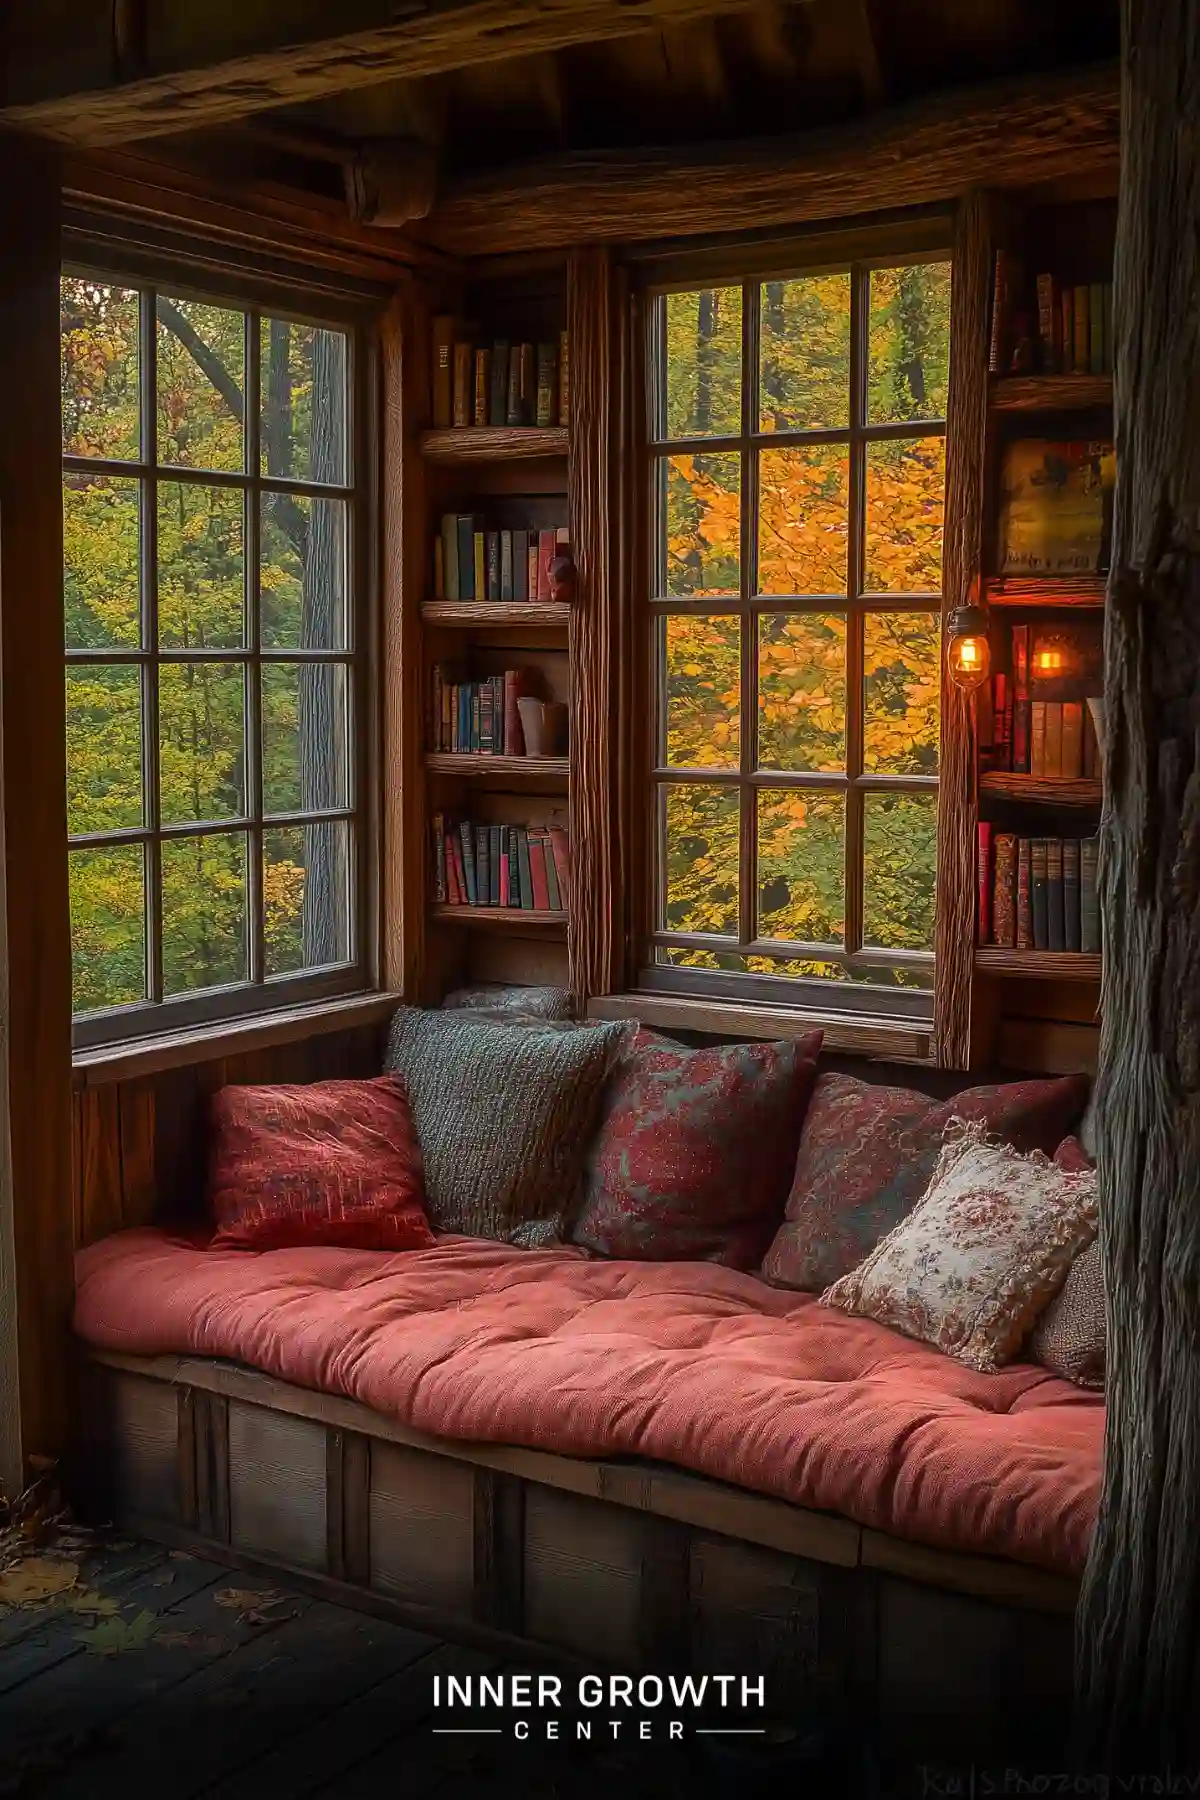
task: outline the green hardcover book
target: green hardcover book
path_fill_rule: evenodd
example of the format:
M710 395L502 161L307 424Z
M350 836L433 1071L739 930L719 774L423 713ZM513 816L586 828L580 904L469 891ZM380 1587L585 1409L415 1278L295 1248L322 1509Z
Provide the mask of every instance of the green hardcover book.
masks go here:
M513 533L507 529L500 533L500 590L499 597L502 602L511 602L514 598Z
M441 597L449 601L456 601L460 598L458 556L458 521L454 514L443 515L441 526L443 581L444 592Z
M475 840L475 853L476 881L480 905L490 905L490 835L487 827L477 824L474 828Z
M489 425L503 427L506 423L509 374L509 360L510 346L506 340L498 340L493 344L490 376Z
M528 836L525 829L516 827L517 848L520 877L521 906L525 910L534 910L534 901L530 868Z
M1096 282L1089 284L1089 363L1091 375L1100 375L1106 372L1107 362L1104 328L1104 302L1103 298L1104 284Z

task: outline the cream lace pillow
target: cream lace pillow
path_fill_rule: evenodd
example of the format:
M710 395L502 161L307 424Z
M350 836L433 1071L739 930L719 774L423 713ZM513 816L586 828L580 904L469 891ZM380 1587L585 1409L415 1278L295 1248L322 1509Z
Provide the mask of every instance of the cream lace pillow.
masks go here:
M982 1127L955 1120L948 1127L939 1160L923 1198L858 1267L832 1285L822 1296L822 1303L874 1320L931 1345L981 1371L992 1371L1015 1355L1042 1310L1059 1290L1077 1253L1093 1240L1098 1222L1095 1171L1065 1171L1040 1152L1025 1155L987 1138Z

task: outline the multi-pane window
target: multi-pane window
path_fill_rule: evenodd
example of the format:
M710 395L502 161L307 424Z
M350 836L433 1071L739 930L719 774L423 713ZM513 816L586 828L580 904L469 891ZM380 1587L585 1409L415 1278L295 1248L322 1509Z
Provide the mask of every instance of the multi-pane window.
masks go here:
M895 991L932 987L939 708L941 572L950 264L928 261L886 267L860 265L785 279L658 293L649 306L651 595L656 715L651 769L656 881L651 953L660 985L779 990L778 978L808 978L810 998L859 1007L885 987L892 1007L927 1008L929 998Z
M356 745L355 548L360 501L353 452L353 334L345 329L72 273L61 284L69 858L76 1032L84 1043L175 1020L232 1013L351 985L358 957L359 786Z

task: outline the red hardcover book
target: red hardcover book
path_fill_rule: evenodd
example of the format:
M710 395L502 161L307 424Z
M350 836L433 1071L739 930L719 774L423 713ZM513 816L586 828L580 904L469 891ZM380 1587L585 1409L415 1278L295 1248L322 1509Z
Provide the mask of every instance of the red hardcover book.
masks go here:
M569 908L571 865L568 833L565 827L551 824L548 828L549 838L554 858L560 894L565 908Z
M528 848L534 909L541 911L550 911L548 890L544 860L544 845L532 830L528 836Z
M1005 671L996 672L993 681L993 743L994 751L993 766L1001 772L1011 767L1011 751L1009 697L1009 679Z
M499 895L499 905L504 908L508 907L510 903L509 872L509 857L507 849L502 849L500 860Z
M993 826L989 821L979 821L977 828L978 941L981 946L992 942L992 884L991 873Z
M1030 765L1030 693L1029 684L1030 662L1030 627L1025 624L1013 626L1011 636L1012 666L1012 714L1013 718L1011 767L1015 772L1028 773Z
M1016 942L1017 888L1017 838L1012 833L999 833L994 838L994 884L992 929L995 945L1012 949Z
M555 530L543 530L538 533L538 551L536 589L536 597L539 602L546 602L550 600L552 588L551 569L557 553L557 539Z
M458 893L457 904L466 904L468 900L468 893L460 834L454 831L449 835L448 846L452 853Z
M457 871L454 858L452 838L450 832L443 832L443 856L446 875L446 898L448 905L460 904Z
M527 561L527 598L532 601L538 600L538 579L539 551L538 534L531 530L529 534Z

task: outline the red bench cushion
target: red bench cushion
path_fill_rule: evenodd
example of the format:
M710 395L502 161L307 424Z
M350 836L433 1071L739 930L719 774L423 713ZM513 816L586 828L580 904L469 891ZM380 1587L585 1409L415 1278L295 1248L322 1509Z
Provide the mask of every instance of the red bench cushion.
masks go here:
M1081 1570L1098 1500L1104 1411L1102 1399L1023 1362L986 1376L885 1328L715 1264L596 1261L568 1248L529 1252L478 1240L442 1239L431 1249L394 1255L335 1249L282 1250L247 1257L140 1229L104 1239L79 1254L76 1329L93 1347L131 1354L193 1353L235 1359L309 1388L347 1396L429 1433L596 1457L636 1455L673 1464L926 1544L1016 1558L1054 1571Z

